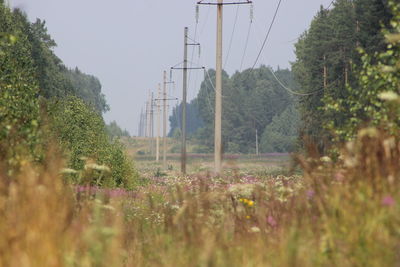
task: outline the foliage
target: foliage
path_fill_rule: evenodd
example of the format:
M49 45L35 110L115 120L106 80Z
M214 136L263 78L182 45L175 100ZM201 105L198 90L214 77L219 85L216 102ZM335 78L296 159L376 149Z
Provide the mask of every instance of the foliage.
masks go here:
M386 50L380 53L376 53L372 55L361 49L362 56L361 61L362 64L360 72L357 76L358 80L357 86L347 87L346 90L348 97L340 101L335 105L327 105L326 110L330 111L334 114L345 114L348 119L345 124L339 125L329 123L330 128L337 136L337 140L349 140L353 138L358 129L363 125L368 124L377 126L380 125L390 128L393 134L397 134L400 126L399 113L397 106L396 94L400 94L400 4L396 4L392 2L391 7L394 15L391 24L391 30L383 30L387 44Z
M39 107L37 95L38 90L38 86L35 79L33 62L30 56L31 46L28 39L23 33L24 22L18 14L14 14L2 4L0 4L0 32L3 37L0 42L0 161L7 164L12 168L18 166L21 153L30 152L33 160L35 157L34 149L39 140L39 136L38 127L40 122L39 115Z
M47 98L57 97L62 98L71 95L77 96L96 109L100 113L107 111L109 108L101 91L101 85L99 81L96 77L82 73L79 69L69 70L53 52L54 47L56 47L56 43L47 32L46 22L38 19L33 23L25 22L25 31L32 45L32 57L36 70L36 74L40 87L40 94Z
M204 124L200 116L198 106L197 99L193 99L189 104L188 102L186 107L187 111L187 127L186 129L189 136L194 134L198 129L203 127ZM182 107L182 103L173 108L172 114L169 119L171 128L169 133L168 136L172 137L176 131L181 129Z
M126 130L122 130L118 125L116 122L117 121L113 121L106 125L106 130L108 134L111 138L125 137L129 137L130 135L128 131Z
M20 158L23 164L21 173L10 177L5 174L6 169L0 167L0 233L2 237L0 241L0 266L122 266L123 258L120 245L121 238L117 225L122 225L120 218L116 216L114 209L99 200L93 201L86 201L91 197L87 195L78 195L73 193L74 189L65 184L59 176L59 171L63 164L58 158L56 152L50 149L46 159L47 164L32 166L27 159Z
M130 188L134 185L137 175L133 168L132 163L125 154L122 146L117 140L111 141L106 133L104 121L101 117L94 109L89 107L81 100L75 97L69 97L61 101L56 100L49 104L50 124L52 131L56 133L56 137L60 142L61 147L67 151L69 160L69 167L76 170L83 170L86 158L90 159L101 165L103 164L110 167L111 171L111 180L105 184L106 179L98 184L104 186L122 186ZM91 180L91 184L98 183L94 180Z
M274 117L278 116L287 109L286 108L294 103L293 97L286 91L282 87L275 79L267 67L263 66L258 69L252 70L246 70L241 73L237 72L230 77L224 72L223 77L223 123L222 132L224 143L224 151L231 153L255 153L256 129L261 137L267 126L272 122ZM215 79L215 70L209 70L202 84L197 97L193 100L189 106L192 111L188 113L188 121L193 123L192 132L196 130L191 137L198 141L201 151L211 151L213 147L214 143L213 137L214 133L214 115L215 95L214 86L211 81ZM288 70L277 69L275 74L283 83L292 88L296 88L291 72ZM179 119L175 116L169 120L172 122ZM174 128L172 128L170 133L174 133ZM282 136L283 140L287 137Z
M293 105L288 107L281 114L274 117L272 122L267 126L261 139L261 151L266 153L275 152L294 152L295 150L296 141L298 138L298 131L300 118L298 113L297 106Z
M342 128L350 119L349 112L332 112L332 107L336 108L342 101L346 101L352 95L345 87L350 86L356 91L367 93L364 88L359 85L357 75L358 69L354 67L361 63L361 56L357 52L357 48L363 48L368 54L384 50L384 39L381 33L381 25L387 26L392 16L385 1L375 0L336 0L332 10L321 9L312 22L310 28L300 38L295 47L297 59L293 66L293 71L303 90L311 94L300 98L300 107L302 122L302 134L317 144L320 150L324 150L331 142L332 137L331 132L332 127ZM348 111L351 107L348 102L342 108ZM326 71L326 77L323 76Z
M154 177L149 184L134 191L119 189L103 189L96 187L70 187L62 182L57 172L62 165L54 161L54 152L50 151L47 164L40 168L33 168L26 163L20 176L9 179L0 168L0 213L4 216L0 223L0 264L6 266L30 265L149 266L384 266L394 266L398 262L399 216L400 140L386 131L368 127L358 132L356 140L341 148L340 161L335 163L328 158L315 156L311 158L298 157L297 160L304 170L304 176L259 176L227 175L222 178L198 175L191 177Z

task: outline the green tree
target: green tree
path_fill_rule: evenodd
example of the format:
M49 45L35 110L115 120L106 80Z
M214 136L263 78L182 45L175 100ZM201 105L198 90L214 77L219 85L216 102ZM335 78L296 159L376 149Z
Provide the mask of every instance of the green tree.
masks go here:
M38 128L40 122L39 115L39 107L37 95L38 89L35 77L34 66L31 56L31 46L29 41L24 34L24 18L17 14L13 14L8 7L5 7L4 3L0 1L0 29L3 39L0 43L0 146L0 160L12 167L17 167L21 153L31 152L32 157L36 157L34 151L39 140L39 133Z
M55 134L56 139L60 141L60 146L66 151L69 162L69 167L76 170L82 170L85 165L85 158L89 158L99 164L103 164L111 168L111 180L106 184L102 183L101 185L112 186L122 186L130 188L136 183L137 174L133 167L132 161L126 156L122 147L118 140L111 140L107 134L105 128L105 124L101 116L97 113L95 109L88 106L79 98L72 96L60 101L55 101L49 104L50 124L52 130Z
M268 125L267 125L261 138L260 147L262 152L266 153L275 152L295 152L299 133L300 118L299 113L297 106L294 104L287 107L285 111L280 114L275 116L272 122Z

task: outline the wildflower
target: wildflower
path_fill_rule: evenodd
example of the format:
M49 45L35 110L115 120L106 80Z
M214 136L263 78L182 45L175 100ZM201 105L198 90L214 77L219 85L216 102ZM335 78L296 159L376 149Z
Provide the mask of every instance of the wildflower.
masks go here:
M257 233L261 231L260 228L259 228L255 226L254 226L250 228L250 232L253 233Z
M246 219L250 219L252 217L248 215L247 214Z
M254 206L254 201L250 200L247 202L248 207L249 206L250 207Z
M395 199L394 201L393 197L389 196L385 196L382 200L382 205L385 206L393 206L395 203Z
M267 222L270 226L274 227L277 226L277 223L275 219L270 214L267 218Z
M309 200L313 198L315 194L315 191L311 190L308 190L307 193L307 197Z

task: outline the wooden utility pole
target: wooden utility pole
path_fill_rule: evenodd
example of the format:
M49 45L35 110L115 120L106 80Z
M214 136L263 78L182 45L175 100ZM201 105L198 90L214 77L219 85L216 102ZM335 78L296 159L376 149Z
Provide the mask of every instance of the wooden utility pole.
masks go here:
M181 158L181 172L186 175L186 163L187 159L186 150L186 127L187 119L186 117L187 113L186 109L187 99L187 72L188 70L187 65L188 61L187 59L188 51L187 53L188 39L188 27L184 27L184 51L183 72L183 87L182 108L182 131Z
M145 120L145 137L148 137L149 135L149 102L147 99L146 103L146 107Z
M188 27L184 27L184 53L183 68L177 67L171 67L171 70L183 70L183 82L182 101L181 127L181 172L186 175L187 152L186 148L187 134L187 74L189 69L192 70L196 69L196 70L200 69L204 70L204 67L188 67L188 58L187 60L188 52L188 46L200 46L200 43L189 43L188 31ZM179 111L179 105L178 108Z
M158 101L156 101L157 113L157 130L156 147L156 161L159 162L160 154L160 132L161 114L161 106ZM161 84L159 84L158 87L158 99L161 99L162 95L161 88Z
M216 85L215 108L215 137L214 141L215 149L214 153L215 169L215 173L220 174L222 167L222 41L222 37L223 27L222 23L223 19L223 0L218 0L217 13L217 32L216 55Z
M198 4L211 5L217 5L217 31L216 54L216 85L215 89L216 93L215 98L215 128L214 149L215 173L220 175L222 168L222 46L223 40L222 36L223 30L223 5L250 4L253 2L249 0L246 0L226 3L222 0L218 0L217 3L213 2L205 2L203 0L198 2Z
M151 155L154 155L154 96L152 91L150 101L150 151Z
M167 129L167 75L166 71L164 71L163 76L163 168L166 169L167 169L166 157L167 153L167 133L166 135Z

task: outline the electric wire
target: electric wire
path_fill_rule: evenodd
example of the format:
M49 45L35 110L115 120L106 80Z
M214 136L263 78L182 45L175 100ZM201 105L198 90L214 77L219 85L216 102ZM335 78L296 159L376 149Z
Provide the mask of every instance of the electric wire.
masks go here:
M336 0L332 0L326 9L327 10L330 8L335 1Z
M278 78L272 69L268 67L268 69L275 79L281 86L284 89L290 93L294 95L301 96L307 96L315 94L324 90L324 88L307 93L303 93L297 92L289 88L282 83Z
M253 70L257 64L260 57L262 53L269 38L269 36L270 34L275 21L281 4L282 0L279 0L278 4L276 9L272 20L270 25L266 36L263 42L262 46L254 63L251 69Z
M244 51L243 54L241 61L240 68L240 72L242 71L245 58L247 51L249 41L252 25L254 23L250 22L249 25L248 29L247 34L245 45Z
M238 19L239 11L239 4L236 9L236 13L233 26L232 32L230 38L227 54L225 58L224 66L223 68L225 69L227 63L230 55L230 53L232 46L234 34L235 32Z

